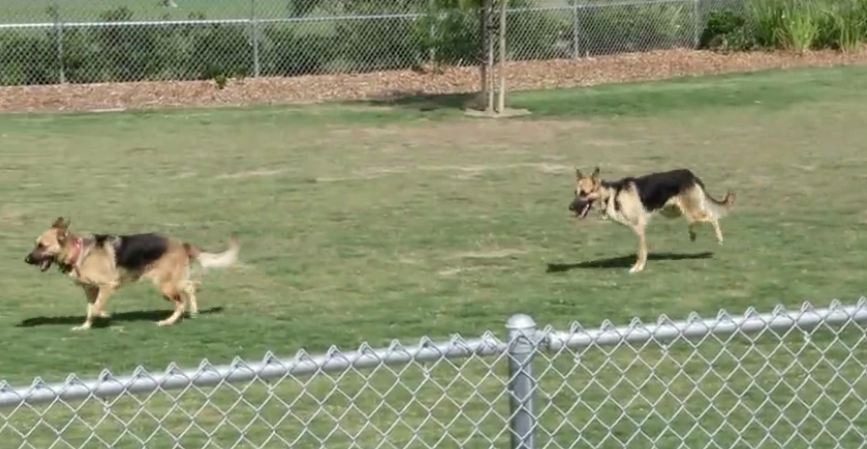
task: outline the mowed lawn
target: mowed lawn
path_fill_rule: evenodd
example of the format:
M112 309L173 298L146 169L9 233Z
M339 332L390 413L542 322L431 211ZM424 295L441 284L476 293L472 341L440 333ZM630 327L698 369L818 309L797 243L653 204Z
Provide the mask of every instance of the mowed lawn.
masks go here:
M488 329L501 333L510 313L529 313L542 325L565 327L575 320L590 328L608 319L621 324L636 316L649 321L663 313L678 319L693 311L713 316L721 307L739 314L752 305L764 312L779 304L797 308L805 299L826 306L834 297L851 303L864 293L867 149L867 69L832 68L514 94L513 104L535 111L530 117L496 121L466 118L453 108L427 109L449 99L387 104L363 104L108 114L0 115L0 232L3 287L0 299L0 379L26 385L36 376L60 382L70 371L88 379L105 368L122 375L140 364L157 372L171 362L192 367L203 359L226 364L235 356L257 361L268 349L286 357L303 348L317 353L334 344L348 350L365 341L377 346L396 338L411 344L424 334L440 340L456 333L474 337ZM204 314L169 329L153 324L170 313L170 306L146 283L119 291L108 304L115 318L86 333L71 332L86 311L83 292L55 270L43 274L22 261L35 239L58 215L71 216L73 231L127 233L159 230L218 251L232 232L242 239L241 266L208 275L198 299ZM648 228L652 256L644 273L627 275L637 243L626 228L593 218L579 222L568 214L576 165L590 171L596 164L609 179L678 167L691 167L718 198L731 188L739 195L735 211L722 222L726 245L718 247L708 226L690 243L684 221L658 219Z

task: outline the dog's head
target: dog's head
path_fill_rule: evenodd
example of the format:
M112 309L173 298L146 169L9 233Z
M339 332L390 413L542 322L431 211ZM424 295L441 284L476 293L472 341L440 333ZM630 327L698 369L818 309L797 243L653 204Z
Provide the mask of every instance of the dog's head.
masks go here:
M54 262L58 261L58 258L63 252L68 239L68 230L70 221L62 217L58 217L48 230L44 231L36 240L35 248L24 258L25 263L39 267L43 272L49 269Z
M569 210L575 213L576 216L583 219L588 215L594 204L600 200L601 194L602 181L599 176L600 171L597 166L590 176L583 175L580 169L576 169L576 182L573 201L569 204Z

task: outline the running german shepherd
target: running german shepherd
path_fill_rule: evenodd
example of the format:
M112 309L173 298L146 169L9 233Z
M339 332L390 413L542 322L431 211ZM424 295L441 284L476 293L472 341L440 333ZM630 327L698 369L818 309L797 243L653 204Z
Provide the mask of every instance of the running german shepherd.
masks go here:
M196 262L203 268L222 268L231 266L236 262L240 247L238 240L234 237L230 238L229 248L221 253L207 253L188 243L154 233L123 235L93 234L89 235L78 235L69 231L70 220L58 217L49 229L44 232L37 238L35 248L24 258L27 264L38 266L43 273L54 264L83 288L88 302L85 322L72 330L82 330L91 328L95 316L106 318L110 317L105 308L110 295L124 285L135 282L142 278L151 280L167 300L174 303L174 312L167 318L158 322L159 326L172 325L181 317L188 303L191 316L198 313L196 289L201 282L191 280L192 263Z
M719 224L719 219L726 215L735 202L735 194L730 190L722 201L714 199L707 193L702 181L689 170L681 169L649 174L641 177L628 177L615 181L607 181L600 179L598 166L590 176L585 176L576 168L576 184L574 200L569 204L569 210L583 220L594 206L600 210L604 219L609 218L616 222L629 227L635 232L639 240L639 246L636 262L628 272L633 273L642 271L645 267L648 255L645 230L652 216L657 213L669 218L686 217L690 240L694 241L696 237L695 229L699 223L707 222L713 226L719 244L723 244L723 236Z

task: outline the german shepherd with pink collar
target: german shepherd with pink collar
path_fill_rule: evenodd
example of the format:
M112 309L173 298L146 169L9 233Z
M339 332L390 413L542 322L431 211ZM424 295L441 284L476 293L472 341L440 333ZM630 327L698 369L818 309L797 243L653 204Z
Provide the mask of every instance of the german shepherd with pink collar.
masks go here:
M637 260L628 272L633 273L642 271L646 265L648 254L645 229L654 215L658 214L668 218L684 217L687 221L690 240L696 240L696 227L701 223L712 224L719 244L723 244L723 237L719 222L731 209L735 201L735 194L729 190L723 200L714 199L706 190L703 182L687 168L649 174L638 177L626 177L612 182L600 179L600 171L597 166L590 176L586 176L576 169L576 181L573 200L568 209L581 219L586 218L592 208L597 208L605 219L609 219L633 229L639 240Z
M24 258L27 264L38 266L43 273L54 264L83 288L87 299L87 314L84 323L72 330L88 330L96 317L110 318L105 309L109 297L122 286L144 279L151 280L164 297L174 304L174 311L169 317L156 323L160 326L174 325L189 305L191 316L198 314L196 290L200 283L191 279L191 272L195 263L202 268L224 268L233 265L237 260L240 247L238 240L234 236L230 238L228 249L220 253L205 252L193 245L173 238L153 233L122 235L100 234L77 234L69 230L70 220L58 217L48 230L38 236L35 248Z

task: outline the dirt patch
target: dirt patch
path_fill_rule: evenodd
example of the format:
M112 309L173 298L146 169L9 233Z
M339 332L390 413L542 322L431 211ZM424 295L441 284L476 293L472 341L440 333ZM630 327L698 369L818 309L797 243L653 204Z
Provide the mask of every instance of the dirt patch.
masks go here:
M266 177L275 176L281 174L286 171L282 169L260 169L258 170L252 170L233 173L222 174L215 177L218 179L242 179L254 177Z
M140 109L173 107L236 106L259 104L307 103L334 100L362 100L412 94L447 94L476 92L478 87L478 71L476 67L450 68L439 74L420 73L409 70L342 75L329 75L233 80L223 89L218 89L213 81L186 81L142 82L76 85L18 86L0 88L0 111L7 112L109 110ZM587 86L608 83L661 79L679 76L743 72L776 68L807 67L823 67L846 64L867 64L867 49L858 52L842 53L831 51L810 52L800 55L783 52L761 52L724 55L706 51L670 50L573 60L559 60L509 63L507 84L514 90Z
M483 251L461 252L453 255L452 258L459 259L495 259L508 258L519 255L525 254L526 250L504 248L502 249Z
M492 164L485 164L458 166L438 165L426 165L411 167L374 167L354 172L352 175L339 177L316 177L315 182L337 182L367 180L372 180L391 175L400 175L415 172L455 172L455 176L459 179L471 179L491 171L504 171L522 168L530 168L546 174L559 174L566 173L572 170L571 166L542 162L544 163L521 163L496 165Z

